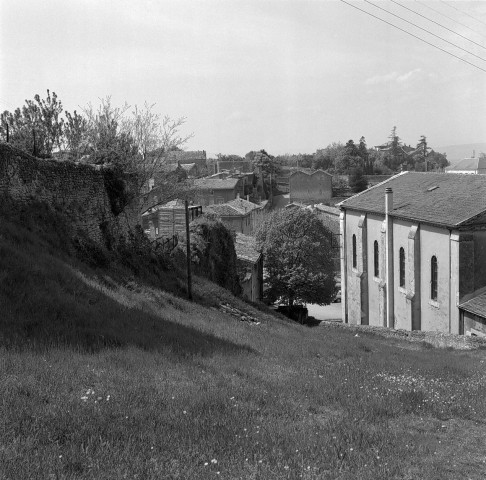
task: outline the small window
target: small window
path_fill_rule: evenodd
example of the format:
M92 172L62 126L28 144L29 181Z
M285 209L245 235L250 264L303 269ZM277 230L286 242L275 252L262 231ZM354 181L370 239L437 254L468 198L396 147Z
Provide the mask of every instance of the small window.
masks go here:
M400 287L405 287L405 254L404 249L402 246L399 251L399 283Z
M374 275L375 277L379 277L379 248L378 241L375 240L374 243Z
M432 300L436 301L437 299L438 285L438 265L436 256L432 256L431 261L431 281L430 283L431 287L431 291L430 295Z
M357 268L357 260L356 241L356 235L353 235L352 238L352 264L353 268Z

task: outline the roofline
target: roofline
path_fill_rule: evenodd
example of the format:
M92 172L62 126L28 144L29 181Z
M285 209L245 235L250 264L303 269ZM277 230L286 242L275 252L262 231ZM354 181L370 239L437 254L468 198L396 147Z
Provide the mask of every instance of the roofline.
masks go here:
M320 172L324 173L331 177L333 177L333 175L321 169L318 169L311 173L308 173L304 171L300 170L294 171L291 173L290 174L288 178L289 178L294 175L299 173L304 174L310 176L312 176L317 173Z
M425 224L438 227L450 229L457 229L465 226L468 227L468 225L464 225L464 223L472 219L481 215L486 212L486 210L472 217L455 224L436 222L419 219L414 217L410 217L390 212L390 216L397 219L416 222L420 224ZM361 212L374 214L384 216L386 215L386 213L364 208L352 207L341 207L342 210L351 210L357 212ZM485 224L483 229L486 229L486 224ZM472 224L471 227L475 227Z
M365 190L354 195L336 204L336 207L343 208L346 206L342 204L352 198L354 198L363 194L388 182L397 177L401 175L404 175L409 173L408 171L404 171L390 177L381 182L370 187ZM352 207L347 207L350 208Z

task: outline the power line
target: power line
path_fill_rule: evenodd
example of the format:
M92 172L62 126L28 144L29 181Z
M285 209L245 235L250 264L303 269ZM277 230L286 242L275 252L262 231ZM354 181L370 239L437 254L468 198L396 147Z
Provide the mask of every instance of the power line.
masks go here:
M481 33L462 23L453 18L452 18L433 8L429 6L423 2L419 0L415 0L416 2L421 4L427 8L452 21L472 31L477 34L482 35Z
M394 0L389 0L393 3L405 9L410 11L415 14L441 27L456 35L457 35L466 40L486 50L486 47L472 40L453 30L427 17L421 14L406 6L399 3Z
M409 35L449 55L463 62L468 64L481 71L486 72L486 69L485 69L470 62L444 49L416 35L383 19L356 6L344 0L340 0L341 2L346 4L360 11L381 21Z
M421 27L414 23L379 6L375 4L368 0L364 0L364 2L369 4L409 24L447 43L475 57L481 60L486 62L486 59L473 53L470 51L453 43L446 39L426 29Z
M450 4L449 3L442 0L440 0L440 1L451 8L464 14L472 18L485 25L486 25L486 22L484 22L478 18L473 16L466 12L461 10Z

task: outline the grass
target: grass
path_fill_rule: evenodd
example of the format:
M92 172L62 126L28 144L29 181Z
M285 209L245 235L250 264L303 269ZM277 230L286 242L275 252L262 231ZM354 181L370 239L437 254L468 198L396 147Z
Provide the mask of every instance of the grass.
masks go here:
M24 228L7 216L0 223L0 478L10 479L159 479L481 479L486 473L486 400L485 351L461 352L432 349L371 335L355 337L353 332L323 327L307 328L254 308L205 280L196 278L194 289L200 303L187 303L174 272L166 271L171 293L157 288L157 277L150 273L147 284L123 266L111 265L109 269L91 268L72 256L65 239L56 237L52 230L23 220ZM222 312L217 305L224 301L259 318L260 324L243 322ZM49 213L44 214L42 225L49 221ZM64 232L60 221L57 235Z

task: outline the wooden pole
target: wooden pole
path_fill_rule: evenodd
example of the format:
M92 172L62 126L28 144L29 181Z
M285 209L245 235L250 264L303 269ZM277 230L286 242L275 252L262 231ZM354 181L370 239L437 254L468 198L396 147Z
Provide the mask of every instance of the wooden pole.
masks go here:
M6 142L9 143L9 125L7 121L6 126Z
M191 253L190 242L189 219L189 214L188 201L186 198L185 203L185 209L186 231L186 245L187 267L187 287L188 299L192 301L192 286L191 263Z

